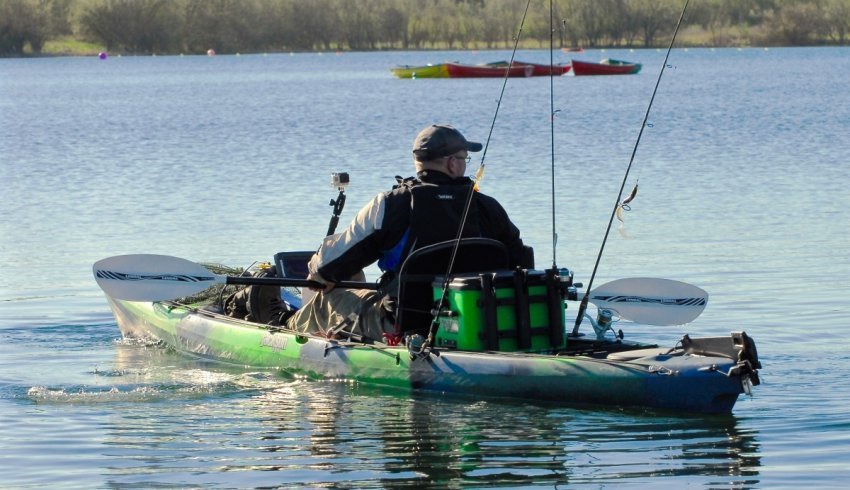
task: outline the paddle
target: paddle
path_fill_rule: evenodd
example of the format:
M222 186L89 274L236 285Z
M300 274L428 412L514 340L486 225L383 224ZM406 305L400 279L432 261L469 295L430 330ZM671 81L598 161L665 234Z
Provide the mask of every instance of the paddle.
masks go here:
M213 273L199 264L178 257L150 254L133 254L110 257L100 260L93 265L93 273L98 284L105 293L113 298L134 301L159 301L194 295L216 284L241 285L261 285L323 288L320 283L304 279L284 278L263 278L240 276L226 276ZM377 290L377 284L365 282L342 281L335 285L339 288L366 289Z
M652 278L626 278L609 282L591 291L588 300L599 308L612 310L622 318L639 323L661 326L679 325L691 322L700 315L707 305L708 293L700 288L683 282L668 279Z
M178 257L150 254L134 254L109 257L96 262L93 267L93 273L99 286L110 297L133 301L159 301L194 295L216 284L288 286L299 287L322 287L319 283L305 279L283 278L264 278L241 276L226 276L213 273L201 265ZM627 278L609 282L590 292L588 300L598 307L611 310L624 319L651 325L678 325L690 322L702 313L707 303L708 294L698 287L674 280L650 278ZM377 283L343 281L335 285L342 288L377 290Z

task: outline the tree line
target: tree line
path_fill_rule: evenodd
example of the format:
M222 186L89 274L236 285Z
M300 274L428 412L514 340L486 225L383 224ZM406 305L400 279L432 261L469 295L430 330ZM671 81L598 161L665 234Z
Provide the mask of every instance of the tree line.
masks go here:
M550 0L527 1L519 0L0 0L0 56L39 55L50 41L75 41L92 43L113 52L129 54L201 54L211 48L220 53L277 52L325 50L349 50L492 49L512 47L519 32L520 47L549 47L550 35L558 47L657 47L667 45L684 0L553 0L550 24ZM694 0L688 8L679 39L686 45L716 46L845 45L850 37L850 0Z

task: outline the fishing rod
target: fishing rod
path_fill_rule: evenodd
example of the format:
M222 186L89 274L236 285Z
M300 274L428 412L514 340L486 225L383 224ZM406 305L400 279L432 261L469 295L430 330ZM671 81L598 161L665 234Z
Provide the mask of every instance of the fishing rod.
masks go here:
M512 67L513 67L516 53L521 36L525 20L532 0L528 0L522 16L517 34L514 40L514 44L505 74L497 103L485 143L482 154L481 162L475 176L475 187L477 188L479 182L483 176L487 151L489 147L489 143L491 139L504 95ZM471 203L471 197L468 201L467 206ZM552 69L550 65L550 74ZM460 225L463 226L464 222Z
M554 137L555 139L554 124L555 115L554 106L554 61L553 57L554 47L554 26L553 22L554 14L553 0L549 1L550 16L550 75L549 79L550 83L550 131L551 153L551 189L552 247L552 269L557 269L556 254L558 238L556 228L556 207L555 198L556 194L555 181L555 148Z
M493 132L505 91L511 69L513 65L525 20L532 0L528 0L522 16L520 24L505 74L494 114L484 146L480 165L476 171L473 183L468 192L458 231L444 278L440 299L434 312L428 334L426 339L419 348L418 354L423 354L433 342L434 337L439 326L439 318L446 300L451 272L453 270L465 226L471 206L472 200L484 173L486 155ZM550 76L552 71L550 62Z
M647 121L671 52L688 6L690 0L686 0L681 12L659 73L636 140L631 154L630 159L621 184L614 207L611 212L602 243L597 256L586 290L587 292L582 299L571 336L576 337L588 305L590 293L601 259L617 211L620 206L622 195L630 173L642 135L647 124Z

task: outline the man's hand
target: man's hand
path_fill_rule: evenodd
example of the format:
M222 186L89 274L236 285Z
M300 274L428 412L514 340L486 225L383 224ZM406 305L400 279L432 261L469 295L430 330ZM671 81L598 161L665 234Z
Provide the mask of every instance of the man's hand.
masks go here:
M311 273L307 275L307 280L313 281L321 284L325 286L323 288L317 287L309 287L309 289L318 292L323 292L327 293L334 289L335 283L325 280L322 276L318 274Z

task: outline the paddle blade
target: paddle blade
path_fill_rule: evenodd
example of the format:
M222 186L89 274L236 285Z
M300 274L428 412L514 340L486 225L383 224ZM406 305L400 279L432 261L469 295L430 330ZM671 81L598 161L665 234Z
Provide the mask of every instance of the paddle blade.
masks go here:
M679 325L691 322L699 316L707 305L708 293L699 287L675 280L655 278L627 278L609 282L590 292L589 301L598 307L612 310L622 318L639 323L662 326Z
M110 257L100 260L93 265L93 274L100 288L110 297L132 301L157 301L189 296L204 290L215 284L225 282L225 277L216 275L200 265L184 259L169 256L149 254L135 254Z

